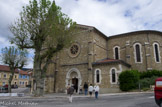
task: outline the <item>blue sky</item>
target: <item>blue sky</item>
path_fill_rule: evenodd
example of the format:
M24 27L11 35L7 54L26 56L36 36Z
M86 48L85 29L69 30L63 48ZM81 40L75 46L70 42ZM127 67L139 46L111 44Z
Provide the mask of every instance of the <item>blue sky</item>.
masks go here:
M79 24L83 24L93 26L95 27L108 36L124 33L129 32L141 30L155 30L162 31L162 0L55 0L56 4L62 8L62 12L68 15L68 16ZM0 49L6 46L10 45L8 38L10 36L12 36L8 28L8 25L12 23L15 19L19 18L19 13L22 9L22 5L27 5L29 0L0 0ZM30 64L26 67L32 67L32 58L31 56L29 63Z

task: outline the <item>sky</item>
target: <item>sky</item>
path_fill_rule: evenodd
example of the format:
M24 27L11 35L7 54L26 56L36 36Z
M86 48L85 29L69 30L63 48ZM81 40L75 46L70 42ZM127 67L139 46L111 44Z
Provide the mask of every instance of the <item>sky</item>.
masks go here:
M55 0L56 4L57 5L61 7L62 9L61 11L70 17L71 19L79 24L87 25L92 26L96 28L106 35L108 36L135 31L144 30L153 30L162 31L162 0ZM28 4L29 0L0 0L0 49L11 45L9 41L8 37L12 36L12 35L8 28L9 25L19 18L19 14L22 10L22 6L24 6ZM33 64L32 61L33 55L31 54L30 53L29 64L25 67L32 68Z

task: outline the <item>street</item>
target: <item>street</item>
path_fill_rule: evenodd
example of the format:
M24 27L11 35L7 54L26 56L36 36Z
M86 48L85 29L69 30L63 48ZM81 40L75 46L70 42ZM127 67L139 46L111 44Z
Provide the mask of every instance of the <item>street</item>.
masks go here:
M154 98L154 94L152 93L140 93L136 94L127 94L117 95L119 94L113 95L100 95L99 99L95 99L94 97L90 98L89 96L74 96L73 98L73 102L71 103L68 102L68 96L62 97L46 97L36 98L30 97L32 98L14 97L0 98L0 107L158 107L155 103Z
M24 87L26 88L22 88L18 87L20 88L12 89L12 93L23 93L28 94L30 92L30 88Z

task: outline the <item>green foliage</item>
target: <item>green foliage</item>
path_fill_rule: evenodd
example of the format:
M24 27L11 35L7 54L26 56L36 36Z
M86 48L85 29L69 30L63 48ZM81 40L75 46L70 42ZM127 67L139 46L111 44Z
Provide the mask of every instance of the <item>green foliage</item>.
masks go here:
M158 76L153 76L150 78L144 78L139 81L141 89L146 88L150 88L150 85L154 85L155 84L155 80L157 77Z
M146 91L150 90L150 88L144 88L141 90Z
M143 91L144 88L144 90L146 89L147 91L150 87L150 85L154 85L155 84L155 80L157 77L161 77L162 75L162 71L154 70L142 72L137 72L139 71L130 70L132 71L126 71L122 72L119 76L120 88L122 91L128 91L130 90L139 88L138 86L140 85L140 87Z
M21 49L34 49L35 53L34 65L44 65L42 68L45 72L50 61L55 54L61 50L66 46L68 46L71 42L74 36L72 34L74 31L75 25L76 23L72 21L69 17L61 12L61 8L60 7L56 5L54 1L52 2L49 0L30 0L28 5L24 6L22 11L20 14L20 18L15 21L15 23L10 25L9 27L14 36L15 37L11 38L11 43L13 43L19 47Z
M38 0L36 0L29 1L29 3L30 4L25 7L23 7L23 10L20 14L20 19L17 20L14 24L10 25L10 30L13 34L14 36L15 37L11 39L11 43L17 44L16 45L20 48L35 49L35 50L39 49L39 50L43 48L41 47L47 47L46 50L50 48L50 50L52 49L56 51L60 51L64 46L66 46L72 38L72 34L71 33L75 30L73 30L75 26L75 22L74 22L66 15L61 12L61 8L60 7L55 5L55 2L51 3L50 0L42 0L36 1ZM61 47L59 46L62 45L62 48L57 48L57 46Z
M21 49L32 49L35 51L34 62L34 76L37 84L36 85L38 92L35 93L40 95L43 94L38 90L43 90L43 86L45 85L38 85L43 82L41 82L45 76L45 74L49 64L52 62L51 60L54 55L56 55L57 52L61 51L64 47L69 45L74 37L73 32L74 34L75 25L76 23L72 21L69 17L61 12L61 8L54 3L56 2L50 2L50 0L30 0L28 5L24 6L22 11L20 14L20 18L16 20L14 24L9 25L10 30L14 36L11 40L11 44L12 43L16 45Z
M126 71L122 72L119 76L120 88L122 91L128 91L134 89L138 86L139 76L139 72L135 70L129 70L131 71Z
M154 76L161 77L162 75L162 71L155 70L151 70L151 71L140 72L140 79L149 78L153 77Z
M8 66L14 68L12 69L21 68L25 65L27 65L27 56L28 54L26 50L20 50L12 46L11 47L7 47L3 48L2 47L1 54L2 52L1 59L4 64L10 65Z

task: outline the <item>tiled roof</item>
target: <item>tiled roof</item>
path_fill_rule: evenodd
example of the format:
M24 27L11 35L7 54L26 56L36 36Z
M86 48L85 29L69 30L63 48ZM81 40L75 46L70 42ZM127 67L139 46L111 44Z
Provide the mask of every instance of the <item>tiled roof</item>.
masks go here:
M0 71L4 71L9 72L10 70L9 66L4 65L0 65ZM16 69L15 72L18 72L18 69Z
M109 39L116 38L120 36L125 36L132 35L136 34L134 35L139 34L145 34L150 33L148 34L152 33L162 35L162 32L161 31L151 30L142 30L140 31L136 31L124 33L110 36L108 37Z
M20 69L19 74L24 75L29 75L28 72L21 70Z
M129 67L131 66L131 65L127 63L122 60L113 59L107 58L105 59L99 60L91 64L95 65L104 64L117 63L121 63Z

